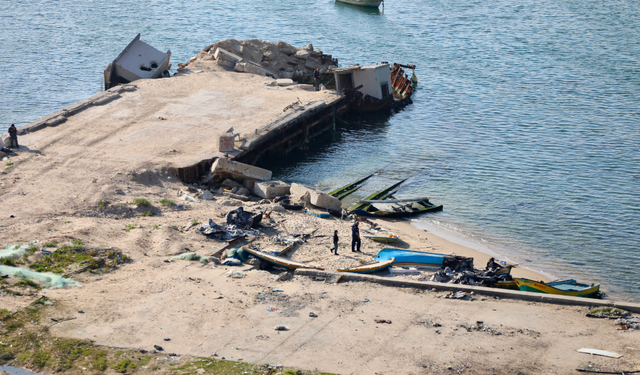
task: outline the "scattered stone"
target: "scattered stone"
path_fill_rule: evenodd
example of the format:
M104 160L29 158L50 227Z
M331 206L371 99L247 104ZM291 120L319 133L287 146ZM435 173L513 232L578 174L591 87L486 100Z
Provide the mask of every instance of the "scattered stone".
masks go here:
M274 327L274 330L281 331L287 331L290 329L287 326L283 325L278 325Z
M213 200L213 195L209 190L205 190L199 197L200 199L207 200Z
M156 349L158 351L163 351L163 348L162 347L158 345L154 345L154 349Z

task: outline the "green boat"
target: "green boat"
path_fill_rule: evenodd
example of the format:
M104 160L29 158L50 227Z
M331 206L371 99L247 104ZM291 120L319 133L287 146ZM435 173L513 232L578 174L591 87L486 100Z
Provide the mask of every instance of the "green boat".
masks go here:
M397 192L397 188L408 179L404 179L389 187L379 191L365 198L365 200L383 200L388 198ZM353 206L349 208L349 211L360 210L367 211L370 206L370 203L358 203Z
M330 195L340 200L344 199L346 197L356 191L360 188L363 182L364 182L376 174L378 172L375 172L359 180L339 188L328 193Z

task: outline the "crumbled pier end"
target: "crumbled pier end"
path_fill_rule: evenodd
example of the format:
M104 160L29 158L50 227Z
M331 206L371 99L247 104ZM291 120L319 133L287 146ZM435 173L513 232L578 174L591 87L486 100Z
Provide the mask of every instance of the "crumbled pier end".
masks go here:
M320 50L314 50L313 45L309 44L303 48L298 48L282 41L271 43L255 39L238 41L234 39L228 39L209 45L185 64L179 64L179 70L217 70L219 66L225 69L256 74L278 78L286 78L298 81L307 78L311 78L314 71L318 68L321 73L326 73L331 66L337 67L339 62L330 55L326 55Z

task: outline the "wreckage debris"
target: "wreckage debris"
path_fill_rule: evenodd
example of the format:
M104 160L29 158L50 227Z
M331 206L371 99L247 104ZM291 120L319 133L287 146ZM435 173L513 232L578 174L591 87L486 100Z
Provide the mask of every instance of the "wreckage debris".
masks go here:
M226 220L228 224L235 225L243 229L251 228L255 228L260 222L262 220L263 214L262 212L259 213L245 212L242 206L236 209L229 212L226 216Z

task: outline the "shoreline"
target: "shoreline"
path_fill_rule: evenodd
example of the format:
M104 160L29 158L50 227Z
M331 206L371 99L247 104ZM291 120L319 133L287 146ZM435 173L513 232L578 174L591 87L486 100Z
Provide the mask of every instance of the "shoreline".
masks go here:
M413 242L420 243L422 237L428 242L423 243L421 247L413 250L423 250L449 254L459 255L474 258L474 264L475 268L482 269L491 257L495 257L498 260L504 260L504 256L496 253L492 254L487 254L476 248L454 242L451 238L447 238L440 233L436 233L416 226L414 221L410 220L379 220L372 220L372 221L391 228L399 234L409 238ZM520 277L547 282L552 280L549 275L517 265L512 269L511 274L515 277Z

